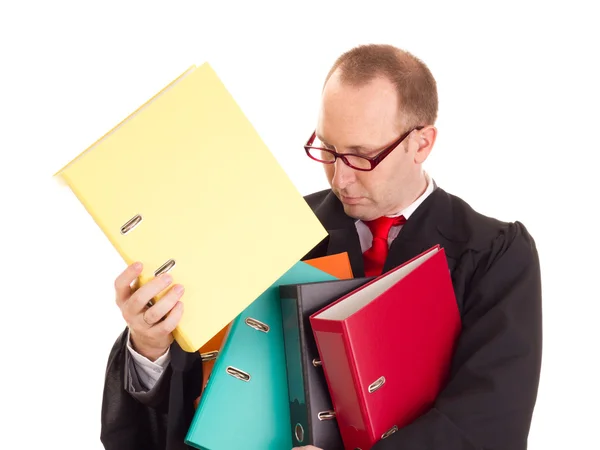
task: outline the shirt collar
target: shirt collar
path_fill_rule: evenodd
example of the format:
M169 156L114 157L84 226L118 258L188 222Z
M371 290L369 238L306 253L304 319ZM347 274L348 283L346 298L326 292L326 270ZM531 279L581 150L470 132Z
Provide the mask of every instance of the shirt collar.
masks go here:
M416 199L413 203L398 213L390 216L391 217L395 217L401 215L403 215L407 220L421 204L433 191L435 187L435 183L434 182L427 172L425 172L425 176L427 181L427 187L423 194Z

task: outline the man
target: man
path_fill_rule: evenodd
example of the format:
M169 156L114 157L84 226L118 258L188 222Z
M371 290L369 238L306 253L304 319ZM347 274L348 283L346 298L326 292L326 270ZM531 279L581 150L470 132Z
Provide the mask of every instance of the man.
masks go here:
M521 222L506 223L478 214L465 202L439 188L422 167L436 140L437 97L436 82L427 67L411 54L387 45L368 45L351 49L336 61L325 82L316 130L305 145L307 155L323 164L331 189L306 196L306 200L330 234L305 257L309 258L348 251L355 276L374 275L387 271L438 243L445 249L462 321L462 331L458 341L448 381L432 409L407 426L374 445L373 450L401 449L426 450L526 449L532 413L536 401L541 361L542 337L540 269L535 242ZM102 416L102 441L107 449L141 448L184 449L183 439L193 415L193 403L201 388L202 372L199 354L184 353L170 335L182 315L181 294L168 278L157 278L133 293L130 287L140 272L140 268L132 265L115 281L117 302L129 327L113 346L107 369ZM165 289L170 289L164 299L148 309L147 301Z

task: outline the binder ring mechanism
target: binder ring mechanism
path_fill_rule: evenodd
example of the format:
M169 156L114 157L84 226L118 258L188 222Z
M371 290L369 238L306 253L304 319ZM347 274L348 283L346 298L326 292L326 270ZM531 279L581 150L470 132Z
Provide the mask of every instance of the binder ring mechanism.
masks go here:
M122 235L126 235L138 226L143 220L142 215L137 214L125 223L125 224L121 226L120 231ZM166 262L154 272L155 277L156 277L171 270L175 265L175 260L171 259ZM147 307L150 307L154 305L154 300L152 299L147 303Z
M164 273L166 273L170 271L175 265L175 260L171 259L170 259L166 262L155 271L154 274L156 277Z
M137 214L123 225L120 230L121 234L125 235L127 234L141 223L143 219L141 215Z
M235 368L231 366L228 366L225 370L227 374L228 374L238 379L246 382L250 380L250 374L247 373L239 369Z
M314 367L318 367L322 366L322 363L320 359L316 358L315 357L312 361L312 363Z
M245 319L245 323L252 328L265 333L269 333L270 327L266 324L250 317L249 317Z
M248 382L251 378L250 374L229 365L225 370L228 374L240 380ZM255 319L249 317L245 319L245 323L249 326L259 331L267 333L270 329L268 325Z
M382 376L379 378L374 382L368 386L368 392L371 393L375 392L377 390L382 387L385 382L385 377Z
M175 260L171 259L170 259L157 269L154 273L155 277L157 277L162 274L170 271L175 265ZM149 307L153 306L155 300L151 299L147 304L148 308Z
M201 354L201 358L202 362L206 362L214 360L217 358L219 351L208 351L210 352L202 353Z
M236 378L243 381L248 382L251 378L250 374L234 367L228 366L225 370L227 374ZM257 330L262 332L267 333L270 329L268 325L255 319L249 317L245 319L245 324Z
M304 438L304 431L302 425L299 423L297 423L294 430L295 436L298 442L301 443L303 442Z
M143 219L141 215L137 214L123 225L120 230L121 234L125 235L132 231L136 227L141 223ZM167 272L171 270L175 265L175 260L170 259L157 269L154 273L155 277Z
M391 429L386 432L382 434L381 439L384 439L388 437L397 431L398 431L398 428L395 424Z
M325 411L319 412L317 416L319 420L323 421L324 420L330 420L335 419L335 411L331 410L327 410L329 411Z

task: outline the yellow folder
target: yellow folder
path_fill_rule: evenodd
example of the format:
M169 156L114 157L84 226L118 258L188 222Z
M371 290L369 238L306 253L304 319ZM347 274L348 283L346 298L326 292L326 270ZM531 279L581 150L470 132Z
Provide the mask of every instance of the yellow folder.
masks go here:
M328 234L209 64L192 66L133 113L54 175L70 188L127 264L140 260L145 266L139 283L143 284L158 274L169 270L175 282L185 286L183 317L173 335L183 349L190 352L196 351L229 323L266 289Z

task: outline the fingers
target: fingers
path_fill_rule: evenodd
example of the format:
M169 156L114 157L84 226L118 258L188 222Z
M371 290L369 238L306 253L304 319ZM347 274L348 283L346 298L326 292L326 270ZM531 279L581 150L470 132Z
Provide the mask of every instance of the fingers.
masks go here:
M166 334L172 333L177 326L182 316L183 312L183 302L177 302L173 308L168 312L163 321L157 324L152 328L154 329L156 328L159 333Z
M172 332L178 325L183 313L183 304L179 301L183 293L183 287L177 284L167 291L172 282L172 276L166 273L152 279L139 288L133 288L132 284L139 279L142 269L141 265L133 264L117 277L115 284L116 299L122 315L128 326L132 343L140 354L153 360L164 353L173 340ZM149 302L163 291L167 292L156 303L148 307Z
M116 302L120 309L125 302L131 295L131 285L138 278L142 271L142 263L136 262L125 269L115 280L114 284L116 296Z
M143 313L143 318L145 322L151 326L161 321L165 315L171 311L183 294L183 286L179 285L174 285L161 299Z
M125 319L128 323L132 322L133 318L138 315L144 310L149 301L158 295L168 287L172 281L172 278L170 274L166 273L149 281L134 292L125 302L122 308L121 307Z

